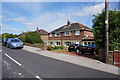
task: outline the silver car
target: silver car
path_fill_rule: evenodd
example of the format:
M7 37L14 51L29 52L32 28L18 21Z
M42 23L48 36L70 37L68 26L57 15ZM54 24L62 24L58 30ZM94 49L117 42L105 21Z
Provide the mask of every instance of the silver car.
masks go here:
M10 48L23 48L23 43L20 39L16 38L9 38L7 42L7 45L6 46Z

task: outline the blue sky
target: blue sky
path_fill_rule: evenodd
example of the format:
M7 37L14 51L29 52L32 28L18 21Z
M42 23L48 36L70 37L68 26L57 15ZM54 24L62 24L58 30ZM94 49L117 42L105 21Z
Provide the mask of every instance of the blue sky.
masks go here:
M2 20L2 31L3 33L7 32L8 33L19 34L23 31L34 31L38 26L41 29L43 29L49 32L64 25L66 25L67 20L69 20L73 23L77 23L76 22L80 23L89 27L92 27L92 21L93 17L92 15L99 13L104 9L104 2L2 2L2 15L0 12L0 17ZM110 5L110 9L114 10L112 9L118 8L118 6L116 2L111 2Z

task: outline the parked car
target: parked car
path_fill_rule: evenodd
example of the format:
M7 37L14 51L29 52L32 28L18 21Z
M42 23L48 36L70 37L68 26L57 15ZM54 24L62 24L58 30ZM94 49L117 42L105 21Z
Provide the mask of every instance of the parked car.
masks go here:
M81 47L83 45L79 44L70 44L68 48L68 50L69 52L74 51L76 51L78 47Z
M23 48L23 43L20 39L16 38L9 38L7 42L7 45L6 46L12 49L13 48Z
M5 46L7 45L8 38L6 39L2 39L2 45Z
M76 51L78 54L78 52L87 53L91 53L89 54L94 55L96 51L96 45L94 44L88 44L90 45L81 46L83 47L78 47Z

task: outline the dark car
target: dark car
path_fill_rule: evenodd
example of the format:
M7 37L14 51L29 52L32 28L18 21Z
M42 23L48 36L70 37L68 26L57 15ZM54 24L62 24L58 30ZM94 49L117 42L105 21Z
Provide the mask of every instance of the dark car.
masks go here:
M94 55L96 51L96 45L94 44L88 44L90 45L81 46L83 47L78 47L76 51L78 52L87 53L91 53L89 54Z
M7 45L8 38L6 39L2 39L2 45L5 46Z
M68 50L69 52L74 51L78 50L77 49L77 47L81 47L83 45L79 44L70 44L68 48Z

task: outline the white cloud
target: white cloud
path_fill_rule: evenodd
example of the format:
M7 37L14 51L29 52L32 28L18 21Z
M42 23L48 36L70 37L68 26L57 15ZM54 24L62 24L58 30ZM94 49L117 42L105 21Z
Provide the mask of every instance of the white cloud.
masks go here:
M2 0L2 2L94 2L95 0ZM108 0L111 2L118 2L120 0ZM97 3L98 2L105 2L105 0L96 0Z
M5 18L5 16L0 16L0 18Z
M55 12L56 11L52 12L47 12L43 14L39 14L36 18L35 16L34 19L33 18L31 22L35 25L33 26L27 26L29 30L32 29L30 30L36 29L36 27L42 28L48 31L49 32L55 29L64 25L66 25L67 20L74 21L76 17L85 16L91 16L90 13L91 15L91 10L93 10L92 12L92 16L93 14L97 14L99 11L99 13L103 10L104 6L104 3L100 3L102 4L95 5L93 9L93 6L88 6L84 8L81 10L79 10L79 6L77 9L76 7L69 9L65 8L59 11Z
M75 13L75 15L78 15L78 16L89 16L90 14L92 15L95 15L99 13L105 8L105 3L102 3L94 6L88 6L79 11L80 11ZM91 14L92 13L92 14Z
M25 21L27 19L25 18L5 18L2 20L9 21Z
M50 13L45 13L41 15L40 14L37 18L36 16L31 22L35 25L33 26L29 26L29 29L34 30L32 29L36 29L36 27L42 28L48 31L49 32L63 25L65 25L67 20L69 19L70 20L69 16L63 15L65 14L60 13L56 12L58 13L54 12L48 12ZM72 16L71 15L71 17L72 17Z
M15 28L2 27L2 32L13 32L11 33L15 32L18 32L19 30Z
M29 25L33 25L33 23L29 22L24 23L22 24Z

